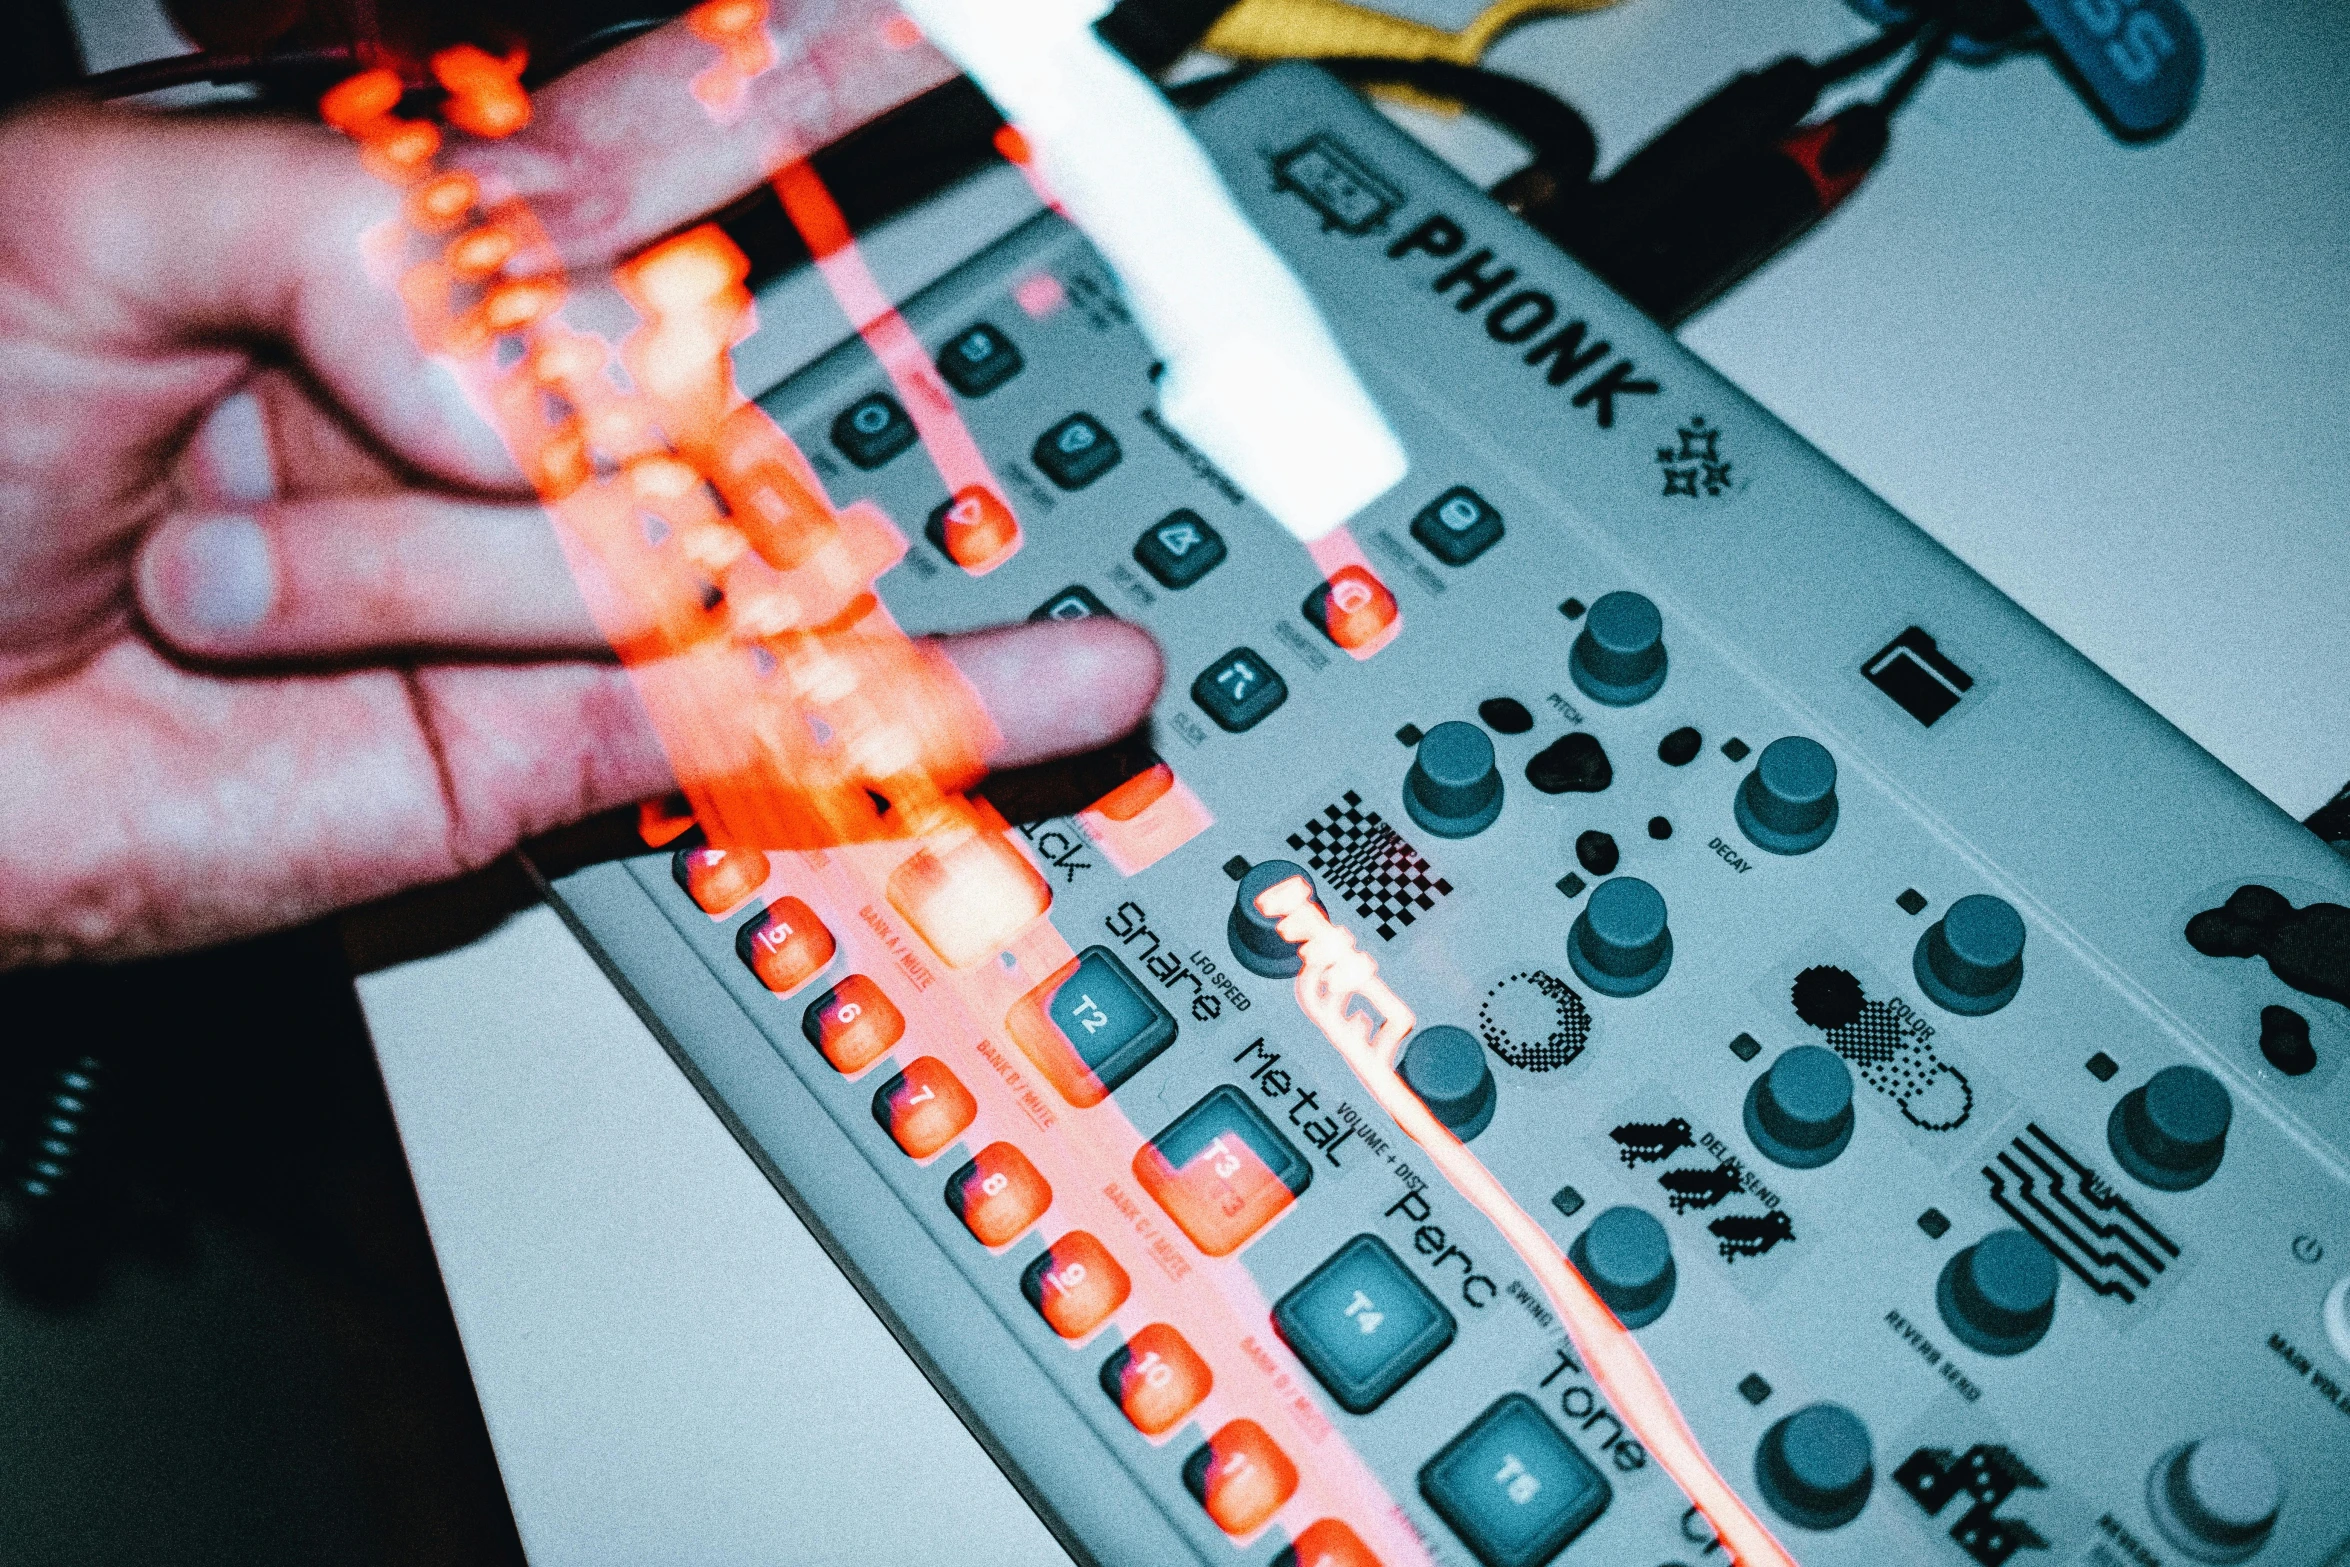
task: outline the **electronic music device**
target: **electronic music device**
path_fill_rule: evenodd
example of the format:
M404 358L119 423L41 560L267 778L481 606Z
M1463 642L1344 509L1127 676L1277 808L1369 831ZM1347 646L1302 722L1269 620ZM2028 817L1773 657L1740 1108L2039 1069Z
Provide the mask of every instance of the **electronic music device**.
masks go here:
M1308 286L1409 448L1412 476L1351 524L1363 564L1327 574L1154 413L1151 359L1097 256L1048 212L904 305L1024 523L1020 552L975 578L934 541L948 497L869 351L854 339L761 398L844 501L874 500L909 537L880 591L909 630L1108 613L1148 626L1170 661L1145 753L1056 814L1005 800L1010 835L1053 894L1038 934L958 969L923 939L919 889L862 874L909 844L761 855L682 847L565 876L555 900L723 1118L1077 1558L1104 1563L1707 1564L1727 1553L1594 1379L1519 1257L1367 1094L1297 1001L1294 952L1251 899L1298 871L1417 1017L1402 1076L1554 1238L1654 1364L1717 1471L1805 1565L2329 1563L2350 1558L2350 865L1329 77L1299 65L1261 72L1193 120L1241 204Z

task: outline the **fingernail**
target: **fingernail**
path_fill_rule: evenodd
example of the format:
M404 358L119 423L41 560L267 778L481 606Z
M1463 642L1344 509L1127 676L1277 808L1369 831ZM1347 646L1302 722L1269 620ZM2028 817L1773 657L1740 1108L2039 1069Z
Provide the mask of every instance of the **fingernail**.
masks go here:
M233 503L253 504L273 499L277 492L275 468L261 405L253 392L239 390L217 404L203 426L201 440L220 499Z
M180 609L198 629L215 635L247 631L265 618L274 601L276 582L270 551L259 525L250 517L222 516L195 523L183 534L178 551Z

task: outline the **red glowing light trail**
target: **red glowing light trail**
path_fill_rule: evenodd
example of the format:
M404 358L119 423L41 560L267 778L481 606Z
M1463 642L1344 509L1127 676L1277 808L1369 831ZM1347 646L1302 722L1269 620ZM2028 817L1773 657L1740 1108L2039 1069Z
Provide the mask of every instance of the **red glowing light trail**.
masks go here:
M800 159L781 169L770 182L840 307L880 363L952 496L961 499L976 491L995 500L1009 518L1009 507L986 459L959 416L921 341L878 284L857 248L841 210L809 162ZM1008 559L1019 548L1020 534L1014 519L1007 542L992 536L993 553L958 562L977 575Z
M1260 913L1277 920L1280 936L1300 946L1304 966L1294 983L1299 1004L1390 1117L1427 1152L1451 1185L1490 1220L1542 1284L1600 1389L1706 1519L1739 1567L1797 1567L1792 1557L1713 1467L1645 1353L1545 1232L1404 1082L1394 1067L1396 1053L1416 1022L1410 1009L1376 975L1376 964L1317 904L1305 879L1293 877L1267 889L1255 900ZM1359 1001L1377 1014L1377 1022L1355 1007Z

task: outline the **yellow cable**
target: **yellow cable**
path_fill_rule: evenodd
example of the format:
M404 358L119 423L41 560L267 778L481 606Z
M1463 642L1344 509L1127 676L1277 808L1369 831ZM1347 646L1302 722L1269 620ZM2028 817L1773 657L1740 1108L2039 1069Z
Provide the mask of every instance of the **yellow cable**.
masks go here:
M1407 60L1437 60L1474 66L1500 33L1536 16L1587 12L1605 8L1618 0L1496 0L1466 27L1454 33L1341 0L1241 0L1205 35L1203 49L1238 60L1344 56Z

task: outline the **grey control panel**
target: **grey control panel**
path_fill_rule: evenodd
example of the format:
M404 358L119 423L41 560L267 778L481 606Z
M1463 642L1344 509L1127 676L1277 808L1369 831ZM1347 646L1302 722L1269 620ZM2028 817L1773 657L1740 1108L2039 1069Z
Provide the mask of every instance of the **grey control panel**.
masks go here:
M1015 1010L948 1038L879 1025L947 969L880 939L872 909L822 906L783 862L697 903L691 850L592 868L556 885L558 902L707 1095L1076 1554L1105 1563L1405 1560L1384 1539L1460 1567L1552 1561L1698 1567L1724 1553L1571 1348L1531 1274L1369 1098L1294 1002L1284 946L1240 896L1298 870L1420 1016L1403 1077L1546 1228L1655 1363L1715 1466L1802 1563L2310 1567L2350 1557L2350 866L1857 484L1325 76L1298 66L1259 74L1195 120L1236 195L1305 281L1407 442L1412 474L1352 527L1402 626L1372 657L1349 656L1320 570L1153 412L1152 360L1102 263L1058 217L1038 217L905 305L1023 523L1021 552L975 579L923 527L949 500L870 353L853 340L762 398L842 501L874 500L912 541L881 593L910 630L1109 613L1149 627L1169 661L1148 740L1213 823L1132 876L1069 814L1017 823L1078 968L1038 979L1036 1017L1072 1047L1015 1129L957 1118L958 1093L1037 1059ZM1145 1271L1228 1279L1262 1310L1239 1334L1121 1315L1118 1283ZM1134 1213L1121 1231L1063 1220L1080 1194L1037 1173L1090 1135ZM752 958L789 890L831 937L782 995ZM1192 1209L1177 1177L1215 1150L1238 1150L1263 1179L1221 1216ZM1282 1418L1214 1424L1205 1387L1278 1386Z

